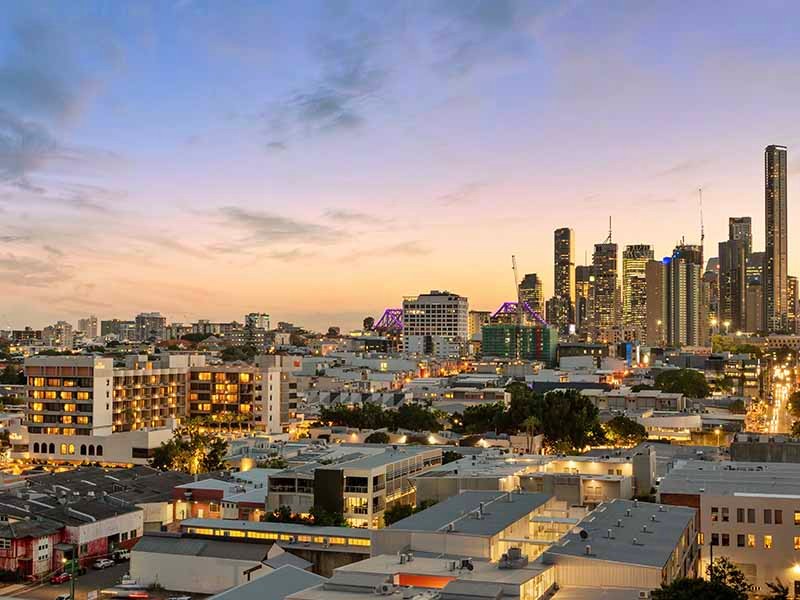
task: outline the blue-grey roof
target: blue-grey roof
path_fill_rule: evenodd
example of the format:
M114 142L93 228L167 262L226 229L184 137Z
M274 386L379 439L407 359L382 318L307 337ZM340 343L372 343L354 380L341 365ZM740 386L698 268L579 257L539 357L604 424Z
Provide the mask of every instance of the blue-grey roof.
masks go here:
M693 508L652 504L616 499L600 505L580 522L577 528L563 537L561 541L548 548L541 559L548 564L558 563L558 556L570 556L644 566L661 568L666 564L696 512ZM589 535L582 539L579 530L583 530ZM590 555L586 554L586 546L590 546ZM609 528L613 537L608 537Z
M286 551L272 558L269 558L263 562L274 570L286 565L289 565L306 570L312 566L312 563L302 558L287 551Z
M526 517L537 508L545 504L552 497L548 494L532 493L509 493L493 491L465 491L460 494L449 498L429 508L391 525L390 529L418 531L445 531L449 524L453 524L452 532L476 535L495 535L514 523ZM483 517L479 519L475 515L483 502Z
M290 565L285 565L263 576L230 589L211 597L211 600L282 600L290 595L313 586L323 583L326 579L318 575Z
M133 548L133 552L138 552L209 557L261 562L267 554L267 544L258 544L182 537L178 534L163 534L158 533L142 536Z
M222 529L248 531L271 532L291 534L300 534L333 537L359 538L370 539L370 530L366 529L343 527L337 527L313 526L289 523L279 523L221 519L195 519L182 520L181 525L183 529L190 527L199 528Z

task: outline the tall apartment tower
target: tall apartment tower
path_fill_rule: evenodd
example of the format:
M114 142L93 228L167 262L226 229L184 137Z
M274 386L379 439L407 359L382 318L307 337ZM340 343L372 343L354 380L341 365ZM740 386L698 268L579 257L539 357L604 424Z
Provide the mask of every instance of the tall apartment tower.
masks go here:
M569 323L575 323L574 310L576 295L575 265L574 256L574 231L569 228L559 228L554 231L554 296L557 300L555 306L556 318L553 324L558 326L563 332L569 329Z
M771 145L765 148L765 214L766 234L764 276L762 281L763 295L763 325L767 332L782 332L788 330L788 261L787 246L788 242L787 229L787 150L785 146Z
M647 327L647 301L646 278L646 266L649 261L653 260L654 254L650 245L628 245L623 252L622 281L622 320L624 328L635 330L638 340L643 340Z
M706 325L703 318L702 282L703 259L701 246L680 244L675 249L672 256L664 261L667 263L666 273L667 305L667 343L674 347L702 345L704 338L703 330Z
M645 267L646 293L646 323L645 340L648 346L663 347L666 343L667 311L668 294L666 287L666 264L658 260L648 260Z
M576 266L576 289L575 312L575 324L578 332L585 333L589 326L591 320L592 308L591 301L594 278L592 274L592 267L589 265Z
M592 267L594 279L592 305L592 315L593 341L604 343L611 341L613 328L617 325L615 321L615 311L617 292L617 244L608 241L600 244L595 244Z
M729 323L726 329L734 331L746 329L746 294L747 290L746 267L746 245L743 239L731 239L727 241L719 243L719 321Z
M798 278L794 276L788 276L788 332L795 335L798 333Z
M744 242L746 257L749 257L752 252L752 222L751 217L729 217L729 240L736 240Z
M532 309L540 315L544 316L545 312L543 288L542 281L536 273L529 273L524 276L520 284L520 296L523 301L528 303Z

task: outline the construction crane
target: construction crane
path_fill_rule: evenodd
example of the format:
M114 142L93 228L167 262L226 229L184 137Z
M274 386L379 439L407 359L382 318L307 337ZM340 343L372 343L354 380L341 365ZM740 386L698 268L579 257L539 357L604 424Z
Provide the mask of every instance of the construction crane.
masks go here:
M517 298L516 316L515 349L514 356L515 360L520 360L520 346L522 333L523 319L523 303L517 266L515 255L512 255L512 267Z

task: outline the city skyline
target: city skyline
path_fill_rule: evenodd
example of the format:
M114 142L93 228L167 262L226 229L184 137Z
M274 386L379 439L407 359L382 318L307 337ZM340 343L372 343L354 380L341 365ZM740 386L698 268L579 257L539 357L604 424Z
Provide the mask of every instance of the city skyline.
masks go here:
M540 10L514 2L394 4L382 11L360 3L336 10L321 5L217 8L200 3L180 2L170 5L119 3L96 15L89 4L10 5L0 37L0 188L0 327L46 324L88 316L125 318L156 309L175 321L232 319L256 310L318 329L334 324L349 328L412 295L443 288L470 298L470 308L489 310L514 297L510 258L515 253L522 273L538 273L547 299L553 295L552 234L557 227L573 229L575 265L590 264L593 248L606 237L610 214L617 247L647 243L658 257L668 255L683 236L690 245L699 241L698 187L703 186L707 258L726 240L730 216L752 216L753 252L765 251L763 151L770 143L789 147L788 185L791 189L799 168L793 153L800 131L792 118L797 88L791 13L799 7L780 5L788 17L777 23L758 7L738 3L723 15L709 7L637 6L600 11L578 2ZM800 257L789 243L788 273L800 273ZM788 230L800 225L789 205Z

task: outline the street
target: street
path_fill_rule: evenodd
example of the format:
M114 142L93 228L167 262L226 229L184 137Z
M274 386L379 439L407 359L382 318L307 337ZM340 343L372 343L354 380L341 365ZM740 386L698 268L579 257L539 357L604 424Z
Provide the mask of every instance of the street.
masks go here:
M112 587L121 580L122 576L128 573L129 562L124 562L103 570L94 570L90 568L85 575L76 578L76 600L86 600L88 591L99 591L105 588ZM26 598L34 598L40 600L51 600L61 594L66 594L70 592L70 582L57 585L46 583L25 591L21 590L13 593L15 597Z

